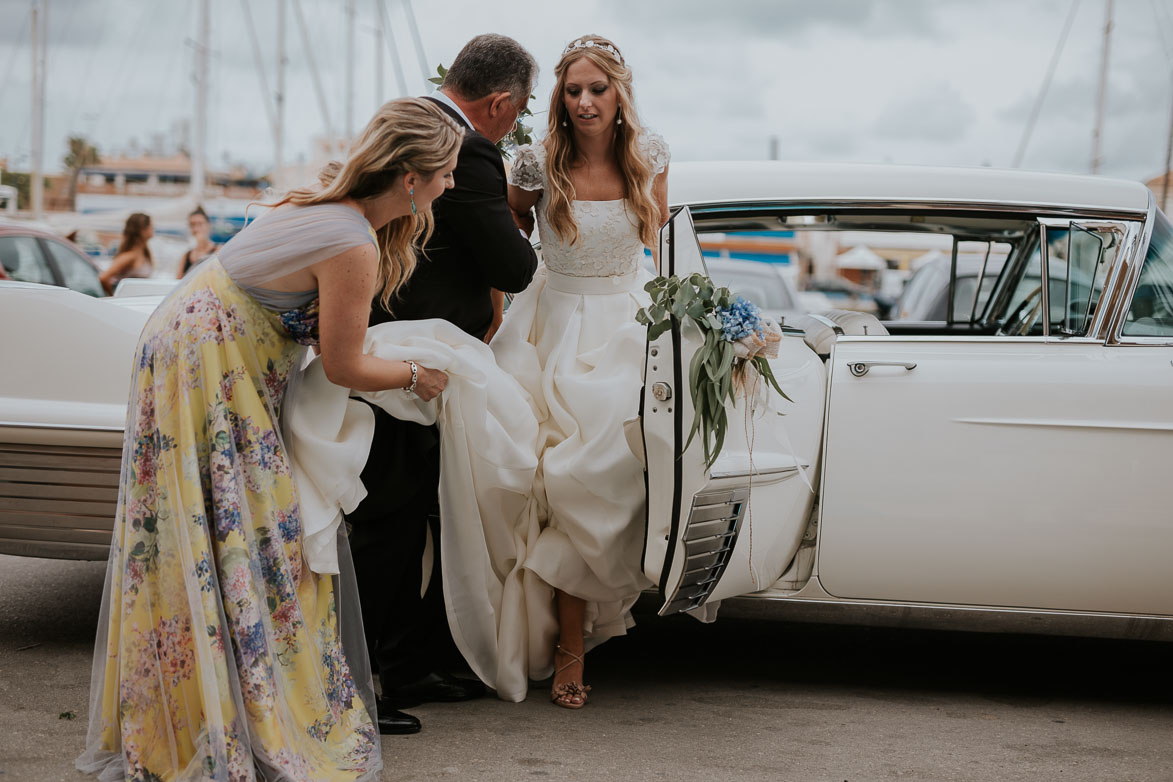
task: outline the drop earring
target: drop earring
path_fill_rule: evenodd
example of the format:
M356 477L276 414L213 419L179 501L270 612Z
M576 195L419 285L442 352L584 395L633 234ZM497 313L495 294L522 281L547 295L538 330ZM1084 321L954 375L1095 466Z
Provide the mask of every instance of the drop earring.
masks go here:
M616 124L618 125L622 125L623 124L623 120L621 116L618 116Z
M417 209L416 205L414 201L414 188L409 188L409 194L412 216L417 215Z

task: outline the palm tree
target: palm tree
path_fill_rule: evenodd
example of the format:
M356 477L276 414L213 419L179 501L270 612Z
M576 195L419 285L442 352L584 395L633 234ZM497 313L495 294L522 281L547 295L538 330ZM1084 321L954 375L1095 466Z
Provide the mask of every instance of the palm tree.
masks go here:
M100 158L97 148L91 145L84 136L71 136L68 140L69 153L64 158L63 163L69 173L69 202L71 211L76 210L76 198L78 182L81 171L84 167L100 163Z

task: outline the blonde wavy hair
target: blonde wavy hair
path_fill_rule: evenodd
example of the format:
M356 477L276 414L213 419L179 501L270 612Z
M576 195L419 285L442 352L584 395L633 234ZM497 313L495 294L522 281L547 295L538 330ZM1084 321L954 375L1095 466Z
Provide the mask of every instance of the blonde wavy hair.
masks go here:
M571 207L576 194L568 172L577 155L572 126L563 99L569 65L580 59L587 58L605 73L618 96L619 116L623 121L615 126L613 150L624 180L626 207L636 217L641 241L648 247L653 247L661 216L651 192L654 176L652 163L638 145L644 131L635 108L631 71L624 61L599 47L606 45L620 51L612 41L591 33L572 42L555 67L556 82L551 96L547 132L543 142L546 151L547 183L547 220L562 242L577 243L580 234Z
M347 197L361 202L383 195L393 188L408 173L415 173L429 180L459 152L464 129L431 101L417 98L402 98L387 102L381 107L351 146L345 162L331 161L319 173L320 187L292 189L279 203L306 205L338 201ZM424 246L431 235L434 222L429 208L415 214L395 219L377 231L379 254L378 293L380 305L389 310L391 299L410 277L416 266L415 248Z

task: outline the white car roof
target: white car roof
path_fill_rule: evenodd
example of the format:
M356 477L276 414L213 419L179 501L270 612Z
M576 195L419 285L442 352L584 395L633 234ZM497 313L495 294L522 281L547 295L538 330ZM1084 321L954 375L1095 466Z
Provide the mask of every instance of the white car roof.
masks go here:
M892 201L926 203L992 204L1134 213L1140 215L1147 213L1150 193L1143 183L1099 177L984 168L952 168L917 166L766 161L732 161L728 162L673 162L669 170L668 194L670 204L709 204L727 202L784 201Z

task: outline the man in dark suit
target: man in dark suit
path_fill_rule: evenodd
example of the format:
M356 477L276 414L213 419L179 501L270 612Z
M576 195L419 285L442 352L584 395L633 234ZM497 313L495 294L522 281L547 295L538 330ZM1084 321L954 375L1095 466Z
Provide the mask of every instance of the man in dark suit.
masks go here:
M486 340L498 326L493 296L525 289L536 270L537 258L527 238L517 229L507 203L505 170L496 143L512 130L535 84L537 67L533 57L512 38L492 34L475 37L458 53L439 91L429 99L467 128L454 174L456 185L433 203L435 229L409 281L386 311L376 302L369 322L437 318L448 320L476 338ZM423 596L423 561L429 529L434 543L438 543L439 436L435 427L397 420L375 407L376 433L362 478L369 495L348 517L365 632L373 669L379 673L383 693L378 703L380 730L384 733L411 733L419 730L419 720L396 709L428 701L463 701L485 694L481 682L452 677L442 663L452 646L444 607L437 558Z

